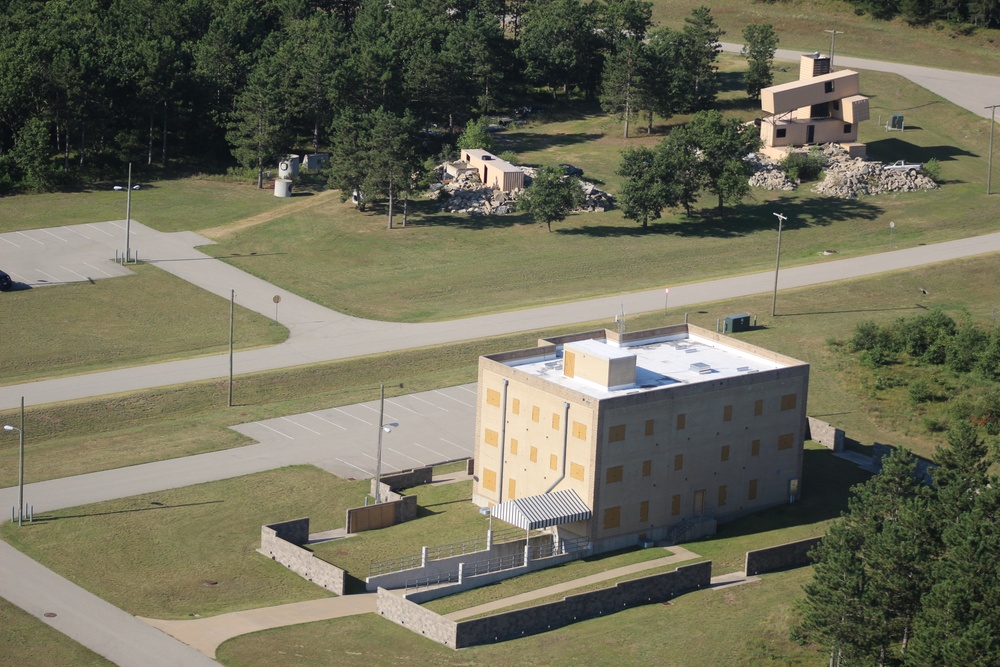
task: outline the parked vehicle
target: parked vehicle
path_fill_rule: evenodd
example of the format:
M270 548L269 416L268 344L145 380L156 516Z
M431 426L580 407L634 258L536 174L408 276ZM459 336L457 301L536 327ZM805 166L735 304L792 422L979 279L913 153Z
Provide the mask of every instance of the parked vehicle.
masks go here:
M885 170L900 171L904 171L914 175L923 168L923 163L908 163L903 160L899 160L889 165L884 165Z
M10 291L13 287L13 282L10 276L4 271L0 270L0 291Z

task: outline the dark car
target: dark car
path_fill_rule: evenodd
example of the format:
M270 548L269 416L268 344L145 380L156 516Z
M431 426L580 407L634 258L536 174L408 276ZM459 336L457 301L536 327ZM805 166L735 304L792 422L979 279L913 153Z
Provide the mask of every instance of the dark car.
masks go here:
M558 166L563 169L564 173L568 176L577 177L583 176L584 172L582 169L569 164L562 163Z
M13 282L10 276L4 271L0 270L0 291L10 291L13 287Z

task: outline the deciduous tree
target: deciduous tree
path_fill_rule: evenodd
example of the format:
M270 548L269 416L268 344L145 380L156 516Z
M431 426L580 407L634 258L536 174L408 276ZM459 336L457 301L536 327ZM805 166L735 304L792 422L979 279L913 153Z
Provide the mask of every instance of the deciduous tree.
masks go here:
M773 59L778 43L778 38L771 24L750 24L744 28L743 33L744 45L740 53L747 59L748 69L744 76L747 94L754 99L760 99L760 90L771 85L773 81Z
M532 183L519 201L524 210L530 213L536 222L544 222L551 233L551 223L564 220L570 212L579 207L583 199L583 193L578 179L563 175L561 169L550 167L538 169Z

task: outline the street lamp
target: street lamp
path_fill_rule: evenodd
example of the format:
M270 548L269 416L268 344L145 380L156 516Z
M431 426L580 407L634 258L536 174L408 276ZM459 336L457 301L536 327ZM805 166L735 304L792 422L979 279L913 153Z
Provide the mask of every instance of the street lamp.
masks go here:
M376 477L375 498L375 505L380 504L380 490L382 440L383 433L389 433L394 428L399 426L399 422L384 422L384 384L380 384L380 412L378 436L377 459Z
M995 114L996 110L999 105L993 105L985 107L986 108L991 109L991 117L989 147L988 174L987 187L987 195L991 194L991 181L992 167L993 145L993 135L995 124Z
M19 463L18 484L19 488L18 497L18 526L23 525L23 517L22 519L24 505L23 494L24 480L23 476L24 462L24 434L22 429L9 425L4 425L3 430L8 432L13 431L17 431L19 435Z
M778 274L780 262L782 223L787 219L784 215L777 213L773 213L779 220L778 237L775 274L774 287L772 302L772 310L771 314L774 318L776 309L776 298L778 282Z

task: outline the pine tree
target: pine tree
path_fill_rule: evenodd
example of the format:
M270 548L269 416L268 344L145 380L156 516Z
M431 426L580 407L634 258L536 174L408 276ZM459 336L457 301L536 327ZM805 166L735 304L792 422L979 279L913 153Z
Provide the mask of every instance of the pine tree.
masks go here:
M771 85L773 81L773 59L778 43L778 38L771 24L750 24L745 27L743 31L744 44L741 53L748 61L748 68L744 78L747 94L753 99L760 99L760 90Z

